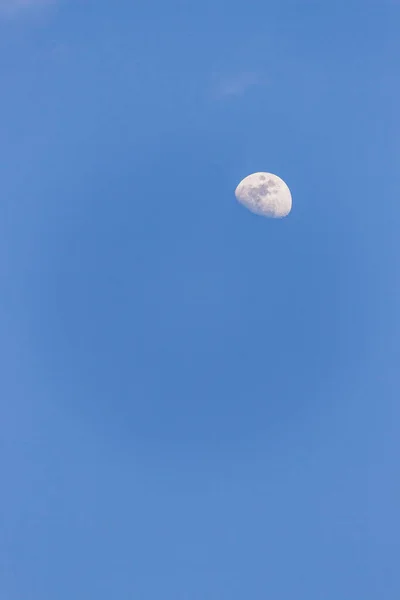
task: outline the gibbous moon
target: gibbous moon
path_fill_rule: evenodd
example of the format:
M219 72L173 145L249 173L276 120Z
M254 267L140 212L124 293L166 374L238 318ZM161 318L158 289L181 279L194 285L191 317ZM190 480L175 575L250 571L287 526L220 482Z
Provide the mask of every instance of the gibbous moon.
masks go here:
M281 218L286 216L290 213L292 206L292 199L290 190L284 181L274 174L263 172L257 172L246 177L240 182L235 191L235 195L238 201L252 212L265 217L274 218Z

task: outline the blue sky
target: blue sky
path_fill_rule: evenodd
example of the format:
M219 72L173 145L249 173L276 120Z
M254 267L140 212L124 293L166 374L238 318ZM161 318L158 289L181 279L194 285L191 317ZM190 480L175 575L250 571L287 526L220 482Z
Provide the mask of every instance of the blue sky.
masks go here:
M294 600L398 600L400 593L399 353L400 99L400 5L395 2L202 2L22 2L0 1L0 242L1 476L0 595L3 600L131 599L144 600ZM279 174L291 188L294 208L287 219L272 221L253 215L236 202L233 191L242 178L259 169Z

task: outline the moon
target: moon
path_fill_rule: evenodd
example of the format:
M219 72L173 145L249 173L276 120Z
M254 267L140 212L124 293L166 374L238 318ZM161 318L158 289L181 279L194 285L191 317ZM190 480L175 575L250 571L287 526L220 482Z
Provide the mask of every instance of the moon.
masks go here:
M281 218L285 217L290 213L292 206L292 198L290 190L286 183L279 176L266 172L257 172L246 177L240 182L235 191L236 199L253 213L266 217L273 218Z

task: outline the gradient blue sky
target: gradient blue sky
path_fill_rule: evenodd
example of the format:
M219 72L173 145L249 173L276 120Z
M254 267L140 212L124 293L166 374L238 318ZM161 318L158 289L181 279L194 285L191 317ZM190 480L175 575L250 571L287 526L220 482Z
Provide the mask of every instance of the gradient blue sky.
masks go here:
M400 5L390 1L304 2L275 1L131 2L19 2L0 0L0 250L1 468L0 595L2 600L110 600L397 600L400 596L400 368L399 190L400 186ZM285 178L293 193L293 211L287 219L273 222L251 214L236 202L233 189L244 176L261 169Z

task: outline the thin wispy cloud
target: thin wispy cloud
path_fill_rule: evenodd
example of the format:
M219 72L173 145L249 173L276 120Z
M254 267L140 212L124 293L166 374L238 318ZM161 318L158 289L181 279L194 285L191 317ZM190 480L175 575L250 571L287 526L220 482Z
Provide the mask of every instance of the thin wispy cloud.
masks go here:
M263 84L264 82L263 78L257 72L245 72L237 73L231 76L218 78L214 85L214 92L215 96L220 98L237 97L244 95L252 87Z
M16 16L34 10L52 5L57 1L55 0L0 0L0 15L5 16Z

